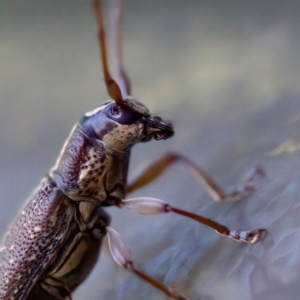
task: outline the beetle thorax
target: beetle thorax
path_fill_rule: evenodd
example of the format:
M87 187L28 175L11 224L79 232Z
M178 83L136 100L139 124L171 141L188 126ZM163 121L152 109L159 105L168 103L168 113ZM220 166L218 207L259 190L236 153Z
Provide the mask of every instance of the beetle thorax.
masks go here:
M93 199L99 202L104 202L109 196L124 197L127 177L129 155L129 151L122 153L122 157L115 155L106 150L102 142L90 138L83 132L81 127L77 125L73 130L65 145L57 162L50 174L56 184L73 200Z

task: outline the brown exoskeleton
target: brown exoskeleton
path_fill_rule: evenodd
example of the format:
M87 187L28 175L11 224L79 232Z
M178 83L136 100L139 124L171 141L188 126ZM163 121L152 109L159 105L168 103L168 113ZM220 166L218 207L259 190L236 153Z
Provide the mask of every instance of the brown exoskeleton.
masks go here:
M216 201L231 199L237 200L248 196L254 192L258 184L258 180L262 174L261 170L257 169L247 177L243 185L229 192L223 189L201 168L185 157L175 154L167 154L145 171L136 181L127 186L127 174L131 147L138 142L147 142L153 138L157 140L170 138L174 133L172 125L158 117L151 114L145 106L130 97L130 84L119 57L119 69L120 79L118 83L111 78L107 62L106 41L101 6L101 2L94 0L94 6L99 28L99 34L104 76L110 100L84 116L80 122L76 124L65 144L55 166L50 171L28 201L20 214L10 228L1 247L0 262L0 298L5 300L14 299L64 299L70 296L74 289L84 281L97 261L103 236L107 235L112 256L116 262L145 280L173 299L186 299L171 289L135 268L126 247L116 232L109 226L110 220L103 207L114 205L141 214L155 214L173 212L195 220L210 227L220 234L242 242L253 243L258 242L265 230L241 231L231 230L224 226L201 216L174 207L158 199L143 197L131 199L125 199L126 194L149 183L160 175L167 167L178 161L185 162ZM120 40L116 39L120 51Z

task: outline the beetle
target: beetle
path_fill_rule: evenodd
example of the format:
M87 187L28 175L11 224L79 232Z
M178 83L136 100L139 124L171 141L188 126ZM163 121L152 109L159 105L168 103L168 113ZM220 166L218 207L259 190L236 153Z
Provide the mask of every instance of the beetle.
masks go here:
M244 184L230 191L221 188L208 173L189 159L181 155L170 153L155 162L132 183L127 185L127 176L131 147L137 143L170 138L174 133L172 124L150 113L145 106L131 97L130 80L124 69L121 58L121 46L120 39L116 37L116 44L119 51L118 63L119 77L118 83L112 78L108 65L106 41L101 1L93 1L97 21L104 77L110 100L88 113L76 124L67 140L55 165L27 201L25 206L8 231L0 250L0 299L60 299L71 298L71 294L87 277L97 260L103 238L107 235L112 256L116 262L154 286L173 299L185 299L184 297L148 275L135 268L127 248L116 231L109 226L110 218L105 211L106 206L116 206L140 214L156 214L172 212L192 219L213 229L222 235L248 243L257 243L265 232L264 228L249 231L239 230L232 230L221 224L196 214L172 206L162 200L148 197L125 199L126 195L156 179L169 166L179 161L185 163L193 172L214 199L218 201L242 199L252 194L258 188L257 177L263 176L263 171L257 168L245 178ZM115 23L120 23L118 18Z

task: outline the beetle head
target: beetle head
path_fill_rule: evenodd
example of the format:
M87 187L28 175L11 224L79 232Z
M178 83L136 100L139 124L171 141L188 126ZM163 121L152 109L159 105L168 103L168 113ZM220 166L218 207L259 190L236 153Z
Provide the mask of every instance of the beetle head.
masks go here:
M115 101L110 101L105 103L93 111L87 113L81 121L80 124L86 134L90 137L102 142L107 149L115 150L116 152L126 150L136 143L149 141L153 138L157 140L170 138L174 133L172 124L163 120L157 116L151 115L146 107L142 104L126 96L122 104L116 104Z

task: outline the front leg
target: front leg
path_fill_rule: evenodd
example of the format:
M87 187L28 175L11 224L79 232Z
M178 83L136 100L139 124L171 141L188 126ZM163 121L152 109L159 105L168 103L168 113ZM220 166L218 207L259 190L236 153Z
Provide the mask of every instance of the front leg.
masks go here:
M199 166L189 159L181 155L172 153L167 153L162 157L151 165L130 184L127 186L127 194L150 183L162 174L170 166L177 162L182 162L187 165L189 169L197 180L202 184L214 201L235 200L240 200L249 196L259 187L261 179L265 174L263 170L259 167L254 168L249 171L239 184L229 189L224 189L215 181L211 175Z

